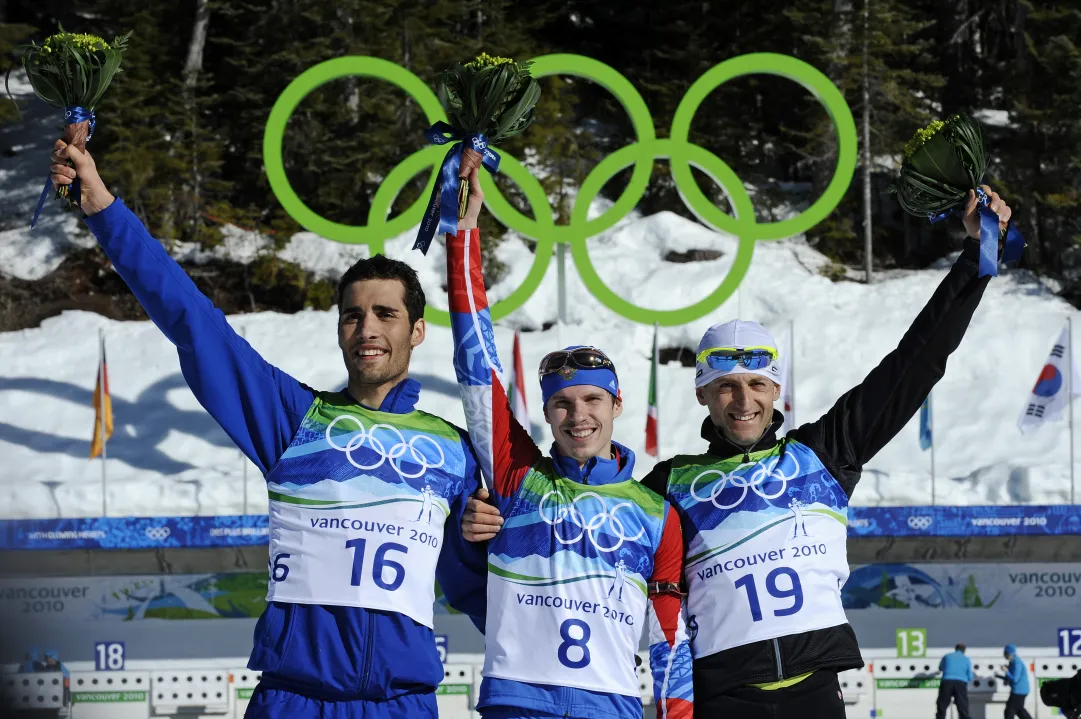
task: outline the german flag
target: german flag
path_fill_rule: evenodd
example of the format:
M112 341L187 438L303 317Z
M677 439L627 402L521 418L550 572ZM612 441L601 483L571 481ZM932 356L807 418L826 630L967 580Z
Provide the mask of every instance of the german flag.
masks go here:
M90 455L91 459L105 454L105 444L113 433L113 417L108 380L104 336L102 332L99 336L100 350L99 366L93 401L93 405L95 409L95 418Z

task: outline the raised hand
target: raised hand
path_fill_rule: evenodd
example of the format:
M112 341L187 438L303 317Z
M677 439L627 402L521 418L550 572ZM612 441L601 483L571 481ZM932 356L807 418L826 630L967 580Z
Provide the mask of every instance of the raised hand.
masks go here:
M94 215L109 206L115 199L106 188L97 171L95 162L89 153L58 139L55 144L51 157L50 178L55 186L71 185L77 177L80 181L80 205L85 214ZM73 163L74 167L67 164L68 159Z

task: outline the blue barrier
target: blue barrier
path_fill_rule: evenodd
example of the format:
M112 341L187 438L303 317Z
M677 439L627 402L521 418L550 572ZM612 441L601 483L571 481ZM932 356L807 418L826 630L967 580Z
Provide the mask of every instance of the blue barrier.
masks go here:
M269 536L268 519L266 515L239 515L233 516L161 517L136 517L0 520L0 550L37 549L127 549L250 546L266 544ZM1039 535L1081 535L1081 505L1043 506L1014 505L1010 506L949 506L855 507L849 509L848 534L854 538L927 536L931 537Z

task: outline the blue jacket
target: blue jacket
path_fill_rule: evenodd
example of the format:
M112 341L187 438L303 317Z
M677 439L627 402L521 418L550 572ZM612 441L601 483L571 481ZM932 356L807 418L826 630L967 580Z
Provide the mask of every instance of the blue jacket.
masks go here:
M1021 695L1026 695L1030 692L1028 673L1024 661L1016 655L1016 648L1011 653L1009 664L1004 678L1007 684L1010 686L1012 694Z
M942 673L942 680L953 680L962 681L966 683L971 683L974 678L971 660L962 652L955 651L944 656L940 662L939 669Z
M155 324L177 348L182 372L196 398L265 477L288 447L316 395L313 390L267 362L229 326L222 312L203 294L119 198L105 210L85 220L115 268ZM444 679L432 630L400 613L339 606L306 605L272 602L257 623L249 668L261 672L266 685L332 701L360 699L381 700L413 693L429 693ZM465 542L459 530L466 501L479 485L479 472L472 448L462 431L467 466L460 495L450 498L451 514L445 523L445 537L435 577L450 605L468 615L483 632L487 569L485 548ZM420 383L407 378L388 394L378 411L403 414L412 411L419 396Z

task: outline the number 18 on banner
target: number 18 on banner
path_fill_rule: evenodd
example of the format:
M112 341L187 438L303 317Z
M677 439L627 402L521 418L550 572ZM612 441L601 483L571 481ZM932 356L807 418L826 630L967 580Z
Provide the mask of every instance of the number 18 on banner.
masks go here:
M1059 630L1058 634L1059 642L1059 650L1060 656L1066 657L1068 656L1077 657L1081 656L1081 628L1064 628Z
M898 657L904 658L913 657L925 657L927 646L927 632L925 628L912 629L896 629L896 644Z
M95 659L95 671L121 671L124 669L125 657L125 644L122 642L96 642L94 651Z

